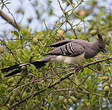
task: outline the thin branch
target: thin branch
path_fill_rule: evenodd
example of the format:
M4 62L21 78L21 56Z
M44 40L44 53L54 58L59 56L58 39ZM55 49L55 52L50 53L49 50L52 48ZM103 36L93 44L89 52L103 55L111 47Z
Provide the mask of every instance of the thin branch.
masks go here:
M66 21L70 26L71 28L72 33L73 32L76 37L76 40L78 38L76 33L75 30L74 28L73 30L73 27L69 20L68 19L67 11L66 13L64 9L63 9L59 0L57 0L58 4L59 4L60 8L62 11L65 17Z
M18 30L20 31L22 28L23 27L19 25L21 24L19 24L12 19L1 10L0 11L0 16L6 21Z
M3 45L7 48L10 53L11 55L12 53L12 55L16 61L16 62L20 63L19 62L15 55L12 51L7 45L4 40L1 40L0 41L2 41Z
M70 77L71 75L76 74L81 70L76 71L78 70L76 70L71 72L67 74L66 74L59 79L57 81L50 85L48 87L34 93L30 95L21 101L13 105L12 106L10 109L11 110L13 108L14 108L19 105L25 102L29 99L34 97L40 94L41 93L45 92L45 91L54 87L60 83L64 80ZM105 58L107 59L97 60L97 61L86 64L85 65L83 68L85 68L91 65L92 65L106 61L111 60L112 58Z
M11 110L13 109L11 108L14 108L19 105L23 103L32 97L34 97L38 95L43 92L44 92L48 89L50 89L55 86L61 82L65 79L72 75L73 74L77 73L74 71L72 72L70 72L70 73L63 76L62 77L52 84L47 87L49 88L45 88L39 91L35 92L35 93L30 95L21 101L13 105L10 109Z
M83 68L87 67L91 65L92 65L106 61L111 60L112 60L111 56L110 58L103 59L101 60L97 60L97 61L85 64L85 66Z
M80 0L80 1L77 5L77 6L67 11L67 12L71 12L70 11L74 10L80 6L78 5L81 5L83 1L84 0Z

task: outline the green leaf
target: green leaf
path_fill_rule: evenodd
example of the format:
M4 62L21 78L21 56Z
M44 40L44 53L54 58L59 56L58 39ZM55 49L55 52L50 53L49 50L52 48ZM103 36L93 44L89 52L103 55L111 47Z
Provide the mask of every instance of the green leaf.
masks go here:
M5 6L6 5L2 4L1 8L2 10Z
M19 33L16 31L11 31L11 34L17 37L18 39L19 37Z

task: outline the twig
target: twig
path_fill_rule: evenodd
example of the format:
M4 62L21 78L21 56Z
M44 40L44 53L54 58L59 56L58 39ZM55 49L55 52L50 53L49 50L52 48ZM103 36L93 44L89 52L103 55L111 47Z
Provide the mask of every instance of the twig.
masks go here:
M0 40L1 41L2 41L4 45L12 55L16 61L17 62L19 62L15 55L12 51L7 45L4 40Z
M60 8L62 11L65 17L66 21L70 26L72 31L76 37L76 40L78 38L76 33L75 30L74 28L73 30L73 27L71 23L70 22L67 17L69 17L67 15L67 11L66 13L64 9L63 9L59 0L57 0L58 4L59 4Z
M7 15L1 10L0 11L0 16L6 21L14 27L20 31L22 28L20 25L20 24L17 23Z
M92 65L106 61L111 60L112 60L111 56L110 58L103 59L101 60L97 60L97 61L85 64L85 66L83 68L87 67L91 65Z
M67 74L66 74L59 79L57 81L50 85L48 87L34 93L30 95L21 101L13 105L12 106L10 109L11 110L13 108L14 108L19 105L23 103L32 97L32 98L38 95L43 92L45 92L45 91L54 87L60 83L67 78L68 78L72 75L77 73L81 70L77 71L73 71ZM85 68L91 65L92 65L103 62L109 60L111 60L112 58L105 58L107 59L97 60L97 61L86 64L83 68ZM96 92L95 94L97 94Z
M65 79L69 77L70 76L76 72L73 72L75 71L71 72L70 73L63 76L51 85L48 86L48 88L45 88L39 91L35 92L35 93L30 95L21 101L13 105L10 109L11 110L13 108L14 108L19 105L28 100L29 98L34 97L39 94L46 91L48 89L50 89L55 86L61 82Z
M73 10L74 10L80 6L78 5L82 5L80 4L84 1L83 0L79 0L81 1L77 4L77 6L67 11L68 12L72 11Z

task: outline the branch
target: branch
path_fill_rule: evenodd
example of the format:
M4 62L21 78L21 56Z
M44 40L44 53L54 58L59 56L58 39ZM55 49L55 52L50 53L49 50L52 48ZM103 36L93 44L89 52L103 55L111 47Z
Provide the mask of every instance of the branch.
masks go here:
M76 37L76 40L78 38L76 33L75 30L75 28L74 30L72 25L68 19L67 11L66 13L64 9L63 9L59 0L57 0L58 3L60 8L62 11L65 17L66 21L70 26L71 28L72 33L73 32Z
M47 90L52 88L63 81L64 80L68 78L72 75L77 73L82 69L78 70L79 71L76 70L71 72L67 74L66 74L59 79L57 81L50 85L48 87L34 93L30 95L21 101L13 105L12 106L10 109L11 110L17 106L23 103L29 99L34 97L40 94L41 93L46 91ZM92 65L106 61L111 60L112 58L105 58L107 59L98 60L94 62L88 63L83 66L83 69L91 65Z
M87 67L91 65L92 65L106 61L111 60L112 60L111 56L110 58L103 59L101 60L97 60L97 61L85 64L85 66L83 68Z
M34 97L41 93L46 91L47 89L51 89L53 87L58 84L65 79L71 76L71 75L77 73L73 71L71 72L70 73L63 76L55 82L52 84L47 87L49 88L45 88L39 91L35 92L35 93L30 95L21 101L13 105L10 109L11 110L17 106L21 104L26 101L32 97Z
M0 11L0 16L6 21L18 30L20 31L22 28L20 25L20 24L17 23L7 15L1 10Z

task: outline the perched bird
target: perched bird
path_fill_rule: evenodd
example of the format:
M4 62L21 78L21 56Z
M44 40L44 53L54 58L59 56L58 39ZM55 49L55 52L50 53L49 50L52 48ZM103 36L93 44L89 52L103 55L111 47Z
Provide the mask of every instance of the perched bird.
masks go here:
M73 39L75 40L64 40L51 45L49 46L51 47L55 47L55 48L47 53L45 54L48 55L48 56L44 58L39 61L32 61L31 63L23 64L18 64L13 66L9 66L11 67L1 69L1 72L7 72L11 70L15 70L15 71L13 71L7 75L5 76L10 76L15 74L19 72L20 72L20 68L27 65L32 64L38 69L45 65L46 63L50 62L54 62L54 61L70 64L81 64L79 63L85 59L88 59L93 57L97 55L99 52L103 52L104 54L105 50L106 52L105 45L104 41L101 35L99 33L98 35L98 40L91 42L90 42L83 40ZM16 70L14 69L18 69Z

